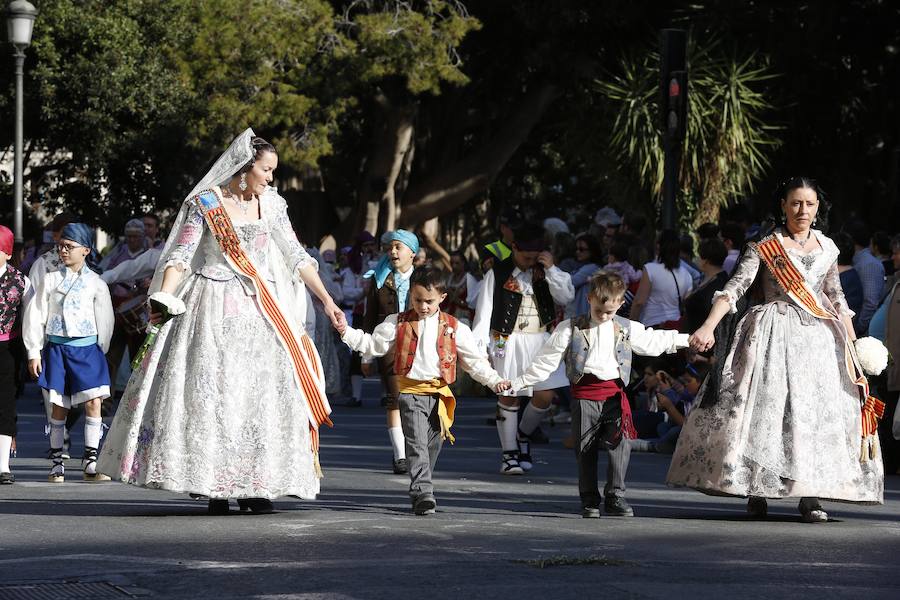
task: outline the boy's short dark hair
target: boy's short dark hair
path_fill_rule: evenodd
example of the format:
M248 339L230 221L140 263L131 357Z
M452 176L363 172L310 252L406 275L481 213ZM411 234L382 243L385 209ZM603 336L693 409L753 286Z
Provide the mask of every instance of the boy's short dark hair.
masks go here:
M696 231L698 237L701 241L706 239L717 238L719 234L719 226L714 223L704 223L699 226Z
M591 277L590 284L590 294L599 302L604 303L623 299L627 288L624 281L620 275L612 271L604 270L599 270Z
M721 237L723 241L732 241L732 249L740 249L743 245L745 241L745 233L742 227L738 223L732 222L724 222L720 228Z
M427 289L432 288L440 293L445 293L448 288L448 278L447 273L432 266L424 266L414 269L410 279L410 289L415 285L421 286Z
M710 238L702 241L699 246L699 257L706 260L711 264L717 267L722 267L727 256L728 252L723 242L717 238Z

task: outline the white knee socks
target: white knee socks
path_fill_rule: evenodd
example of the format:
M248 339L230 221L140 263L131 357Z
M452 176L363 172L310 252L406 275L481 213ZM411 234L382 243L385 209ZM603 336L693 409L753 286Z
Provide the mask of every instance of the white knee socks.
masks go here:
M10 472L9 459L12 441L12 437L7 435L0 435L0 473Z
M91 417L85 416L84 436L85 438L85 447L90 448L98 449L101 437L102 423L102 419L99 417Z
M537 428L548 411L550 407L544 408L537 408L532 401L526 407L518 428L522 434L528 436Z
M518 424L517 420L518 408L506 406L498 402L498 412L497 429L500 442L503 451L516 452L518 449L516 438Z
M393 449L394 457L395 460L406 459L405 448L405 438L401 427L389 427L388 431Z
M65 419L56 419L50 418L50 447L53 449L63 449L65 431Z

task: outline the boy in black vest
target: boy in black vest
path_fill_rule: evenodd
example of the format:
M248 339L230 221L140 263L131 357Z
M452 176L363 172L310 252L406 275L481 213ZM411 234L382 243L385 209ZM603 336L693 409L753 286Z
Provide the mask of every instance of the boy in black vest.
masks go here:
M476 305L476 312L472 330L481 347L488 353L495 369L505 378L512 378L524 371L549 336L548 328L556 318L556 306L569 304L574 298L574 289L569 274L555 266L552 254L547 251L543 228L535 224L525 224L515 232L511 258L494 263L493 269L485 274ZM564 371L561 367L543 380L520 390L511 390L498 397L497 429L503 451L501 473L509 475L520 475L532 467L529 438L549 409L554 389L569 386ZM517 428L517 417L520 397L532 397Z
M394 355L393 366L399 392L399 405L411 482L409 492L415 514L426 515L435 513L436 502L433 494L432 473L444 439L455 441L449 430L454 418L455 400L449 386L455 380L457 361L477 381L500 392L509 388L509 381L505 381L494 371L476 343L470 329L451 315L441 312L439 306L447 296L447 274L427 266L416 269L410 279L410 310L390 315L369 334L343 325L338 328L342 338L353 350L372 356L383 356L390 352Z

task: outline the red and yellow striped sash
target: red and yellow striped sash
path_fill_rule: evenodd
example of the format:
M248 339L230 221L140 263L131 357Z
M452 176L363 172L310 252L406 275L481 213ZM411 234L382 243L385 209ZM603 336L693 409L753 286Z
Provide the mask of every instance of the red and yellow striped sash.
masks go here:
M757 252L781 288L802 308L814 316L824 319L837 320L837 316L829 311L822 305L814 291L810 289L805 279L787 255L783 246L777 238L773 236L763 240L756 244Z
M311 441L313 452L317 454L319 449L319 438L318 429L320 425L334 426L329 417L330 411L321 381L323 374L310 338L304 334L298 339L266 282L258 273L252 262L241 247L232 223L219 198L218 194L212 190L204 190L195 197L195 201L230 265L238 272L251 280L257 293L257 301L263 314L274 328L279 339L291 358L296 379L309 407Z
M809 286L803 276L787 255L786 250L776 236L770 236L755 244L756 251L784 292L800 307L815 317L827 320L840 321L839 316L823 306L817 295ZM870 437L876 435L878 421L884 414L885 406L882 401L870 395L868 382L857 360L853 346L846 335L844 335L845 365L850 378L859 389L862 398L861 415L861 435L862 439L861 460L874 459L874 440Z

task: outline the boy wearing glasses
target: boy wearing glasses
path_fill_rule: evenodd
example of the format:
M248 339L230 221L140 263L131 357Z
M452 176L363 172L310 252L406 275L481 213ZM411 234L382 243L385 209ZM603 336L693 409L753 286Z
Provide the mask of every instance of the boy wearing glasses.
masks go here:
M598 486L598 456L601 448L609 453L605 491L604 511L610 516L633 516L633 510L625 500L625 478L631 450L631 441L637 437L631 418L631 409L624 390L630 378L633 353L650 356L673 352L688 345L688 335L672 330L655 330L616 315L624 300L626 284L617 273L600 270L591 278L589 296L590 312L561 322L524 372L512 382L512 390L518 390L542 381L555 371L560 362L564 362L574 401L572 422L579 473L579 490L584 518L599 518L601 497Z
M53 483L63 483L65 476L63 446L66 416L73 406L85 406L85 447L83 459L83 477L87 482L108 481L108 477L95 471L101 432L101 401L110 396L110 377L104 353L108 348L113 329L114 317L108 286L98 276L97 253L93 246L93 232L86 224L70 223L64 228L57 248L62 265L60 269L48 272L35 282L35 294L24 310L23 336L28 358L28 371L36 379L51 404L50 425L51 469L47 479Z

